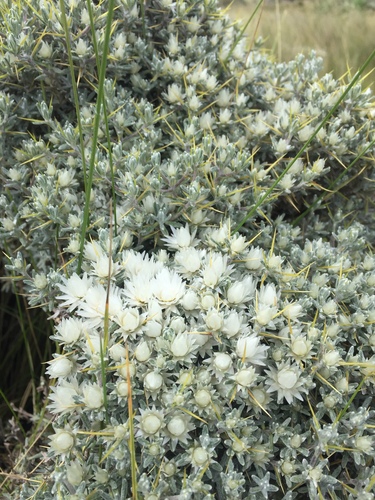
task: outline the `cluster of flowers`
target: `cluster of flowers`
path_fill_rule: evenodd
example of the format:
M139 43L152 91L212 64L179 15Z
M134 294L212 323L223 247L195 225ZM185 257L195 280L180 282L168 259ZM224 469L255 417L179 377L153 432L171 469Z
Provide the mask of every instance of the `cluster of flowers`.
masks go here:
M123 236L125 245L142 245L151 238L150 247L167 233L168 223L184 220L196 225L219 222L223 214L236 225L259 200L286 168L347 88L330 75L318 77L321 61L314 55L308 58L301 56L289 63L276 64L255 44L250 51L234 22L218 12L214 1L181 2L155 0L143 8L134 0L119 1L115 11L104 92L106 120L101 123L94 172L94 188L91 194L91 235L96 238L98 228L108 226L110 197L113 201L116 231ZM87 2L75 0L67 2L72 42L72 59L77 68L80 135L77 131L77 110L72 96L66 46L57 3L31 0L21 8L12 3L2 16L0 31L5 34L0 49L0 70L3 74L0 98L0 119L3 129L0 140L2 162L0 190L0 243L7 256L20 249L25 260L37 273L62 265L60 250L66 251L65 262L79 249L85 197L84 190L92 147L96 97L91 84L97 73ZM356 196L346 210L361 216L373 175L373 106L371 94L356 85L329 120L243 229L247 231L251 222L272 219L281 212L293 217L313 201L315 193L341 188ZM106 1L92 7L99 53L102 49L106 16ZM346 203L344 198L330 194L330 204L333 212Z
M373 498L375 412L370 408L374 392L375 354L375 298L372 292L375 281L375 257L366 253L365 229L358 225L337 232L334 245L318 240L301 246L291 241L287 259L230 233L229 222L220 227L207 229L198 235L188 225L173 229L164 242L166 247L151 254L125 250L108 255L108 232L85 246L84 274L56 279L58 322L53 339L61 345L60 351L49 364L48 374L57 381L51 389L49 409L55 416L49 454L55 465L49 482L42 482L39 493L46 499L59 497L84 498L92 492L111 498L129 498L132 487L130 475L132 460L136 460L138 492L145 499L269 498L301 498L334 495L346 487L349 498ZM132 438L136 447L132 457Z

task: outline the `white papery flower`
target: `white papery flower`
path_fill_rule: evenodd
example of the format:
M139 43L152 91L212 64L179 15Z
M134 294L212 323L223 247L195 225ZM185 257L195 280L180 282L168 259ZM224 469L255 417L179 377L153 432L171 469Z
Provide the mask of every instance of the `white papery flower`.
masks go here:
M168 423L165 430L166 436L164 442L168 442L170 438L175 446L178 440L179 441L185 444L187 444L190 437L189 432L194 429L194 425L190 421L189 417L186 415L181 413L172 417ZM172 444L171 448L174 449Z
M295 303L291 303L293 304L286 304L283 309L283 313L282 311L283 316L292 321L299 317L303 312L303 309L301 304Z
M244 337L239 338L237 342L236 351L237 356L242 360L257 365L265 365L264 360L266 356L265 352L270 348L268 346L264 346L260 344L260 338L257 334L252 334L252 335Z
M109 275L112 277L116 275L121 269L119 264L113 262L112 258L110 258L106 255L102 255L97 258L95 263L92 263L92 273L100 278L104 278L107 279Z
M188 224L185 225L187 226L178 228L171 227L172 235L162 238L162 239L166 244L168 248L173 249L179 250L190 247L193 247L197 245L198 241L194 239L197 230L194 229L191 235L190 233Z
M71 485L75 486L79 486L83 480L84 470L81 464L78 460L74 460L69 464L65 464L67 479Z
M137 308L127 308L127 309L119 311L119 313L113 318L116 323L120 326L120 331L126 334L128 333L135 332L141 324L142 318Z
M178 360L190 361L193 355L192 353L195 349L195 342L193 338L188 334L183 333L179 333L173 340L170 346L170 350L173 357Z
M49 366L46 371L50 378L62 378L66 377L70 375L73 369L73 363L68 357L64 356L59 356L54 359L48 362Z
M151 300L152 296L152 289L151 285L152 277L146 273L142 273L132 276L129 280L124 283L125 287L124 292L123 292L128 301L130 305L135 306L142 306L147 304Z
M87 384L82 386L82 390L85 404L87 408L92 409L98 409L102 407L104 402L103 388L96 384Z
M247 276L244 280L236 282L230 285L227 291L227 298L229 303L234 304L243 304L247 302L253 298L256 286L256 282L251 276Z
M66 429L56 429L55 434L49 436L50 442L50 446L51 450L57 455L61 455L69 453L74 446L75 440L74 436L70 428L67 427Z
M257 247L255 248L251 248L248 253L246 257L245 264L246 268L252 270L256 270L260 268L262 266L263 262L263 251L261 248Z
M86 318L86 322L89 327L95 327L99 325L103 322L105 314L107 299L107 290L101 285L91 286L85 297L85 301L80 303L80 307L78 313L82 317ZM122 309L123 305L120 295L121 290L119 288L111 286L108 298L108 315L110 319L118 315Z
M307 389L303 387L304 383L303 379L301 379L301 370L296 364L290 365L290 363L288 362L277 363L277 368L270 367L270 370L264 370L270 378L265 383L270 386L266 391L270 393L277 391L277 402L281 403L284 397L289 404L292 404L294 398L304 401L301 393L308 393Z
M48 405L48 409L53 413L63 414L71 411L79 404L74 400L79 396L80 392L79 387L77 382L75 379L70 382L63 380L59 382L59 385L51 387L51 391L49 396L49 400L53 402Z
M209 310L205 318L205 322L208 329L208 330L213 331L218 331L222 328L223 324L223 318L222 313L221 313L215 309L210 309L212 310Z
M200 269L205 253L204 251L200 251L191 247L183 249L175 254L175 262L178 266L180 272L185 275L190 275Z
M213 253L206 256L206 260L204 268L202 270L202 275L204 284L209 287L212 288L216 287L219 282L224 276L228 276L231 272L233 266L228 266L227 261L227 256L217 253Z
M73 318L62 318L61 323L55 326L56 332L54 336L59 343L68 344L72 344L78 341L82 335L83 329L83 322L81 319Z
M258 304L256 312L258 312L257 313L254 319L258 322L259 325L264 326L271 323L273 318L274 318L277 313L277 308L262 304Z
M264 305L273 306L277 306L278 295L277 294L276 288L274 284L268 284L261 286L261 287L258 293L258 302Z
M163 307L175 304L182 298L186 291L185 284L177 273L166 268L165 268L157 274L150 283L151 290L153 295Z
M125 271L125 275L132 278L141 274L144 278L150 279L154 276L164 267L162 262L156 261L154 255L149 256L144 252L142 253L136 252L133 250L128 250L122 253L122 267Z
M84 273L81 279L75 272L69 279L63 278L63 284L57 284L58 288L64 293L56 298L65 302L60 305L63 307L67 307L67 311L73 311L78 305L86 295L88 291L92 285L93 279L88 277L87 273Z
M225 335L230 338L235 336L239 333L242 333L245 326L243 316L235 311L232 310L224 320L224 324L222 330Z
M144 410L140 409L140 415L135 417L138 422L136 436L152 437L158 435L162 429L165 425L164 420L164 416L162 412L156 410L155 405L150 409Z

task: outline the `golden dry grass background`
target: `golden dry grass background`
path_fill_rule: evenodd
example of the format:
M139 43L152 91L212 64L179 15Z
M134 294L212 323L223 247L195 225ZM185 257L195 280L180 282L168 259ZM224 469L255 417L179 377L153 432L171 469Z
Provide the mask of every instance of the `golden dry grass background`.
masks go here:
M324 72L333 72L335 77L339 78L345 74L353 75L369 55L375 46L375 10L355 7L359 0L345 3L345 0L312 0L296 1L268 0L262 4L248 27L247 32L252 40L256 29L256 35L264 38L264 47L269 50L277 61L288 61L301 52L307 54L313 49L324 58ZM233 18L246 22L254 11L258 2L254 0L234 0L228 11ZM364 87L370 85L375 92L375 60L367 71L373 70L372 74L365 78Z

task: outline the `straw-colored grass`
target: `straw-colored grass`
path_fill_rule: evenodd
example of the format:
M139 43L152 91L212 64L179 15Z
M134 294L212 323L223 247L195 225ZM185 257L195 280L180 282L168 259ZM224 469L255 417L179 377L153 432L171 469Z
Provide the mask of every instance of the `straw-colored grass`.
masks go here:
M265 42L264 47L270 50L278 61L286 61L290 60L299 53L308 53L313 49L324 58L324 72L332 72L337 79L349 71L349 75L353 75L374 48L375 16L375 10L355 8L342 0L338 1L330 0L313 0L297 1L269 0L262 5L257 14L248 27L247 31L252 39L255 29ZM229 9L229 14L235 18L246 21L254 10L257 4L257 0L235 1ZM375 72L365 79L365 85L371 85L375 90ZM368 71L375 68L374 61Z

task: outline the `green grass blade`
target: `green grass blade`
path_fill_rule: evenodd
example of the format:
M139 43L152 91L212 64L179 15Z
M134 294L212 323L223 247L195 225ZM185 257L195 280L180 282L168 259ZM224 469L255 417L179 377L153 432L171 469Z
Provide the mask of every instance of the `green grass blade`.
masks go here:
M95 116L94 119L92 147L89 166L88 177L85 192L85 203L83 219L81 231L80 254L79 256L77 272L80 273L82 264L84 246L86 233L89 223L90 198L92 189L93 177L97 147L99 130L99 126L101 118L101 107L104 100L104 85L110 38L112 22L114 10L114 0L109 0L108 5L108 9L102 56L99 69L99 77ZM93 32L93 37L96 35ZM90 0L87 1L88 4Z

